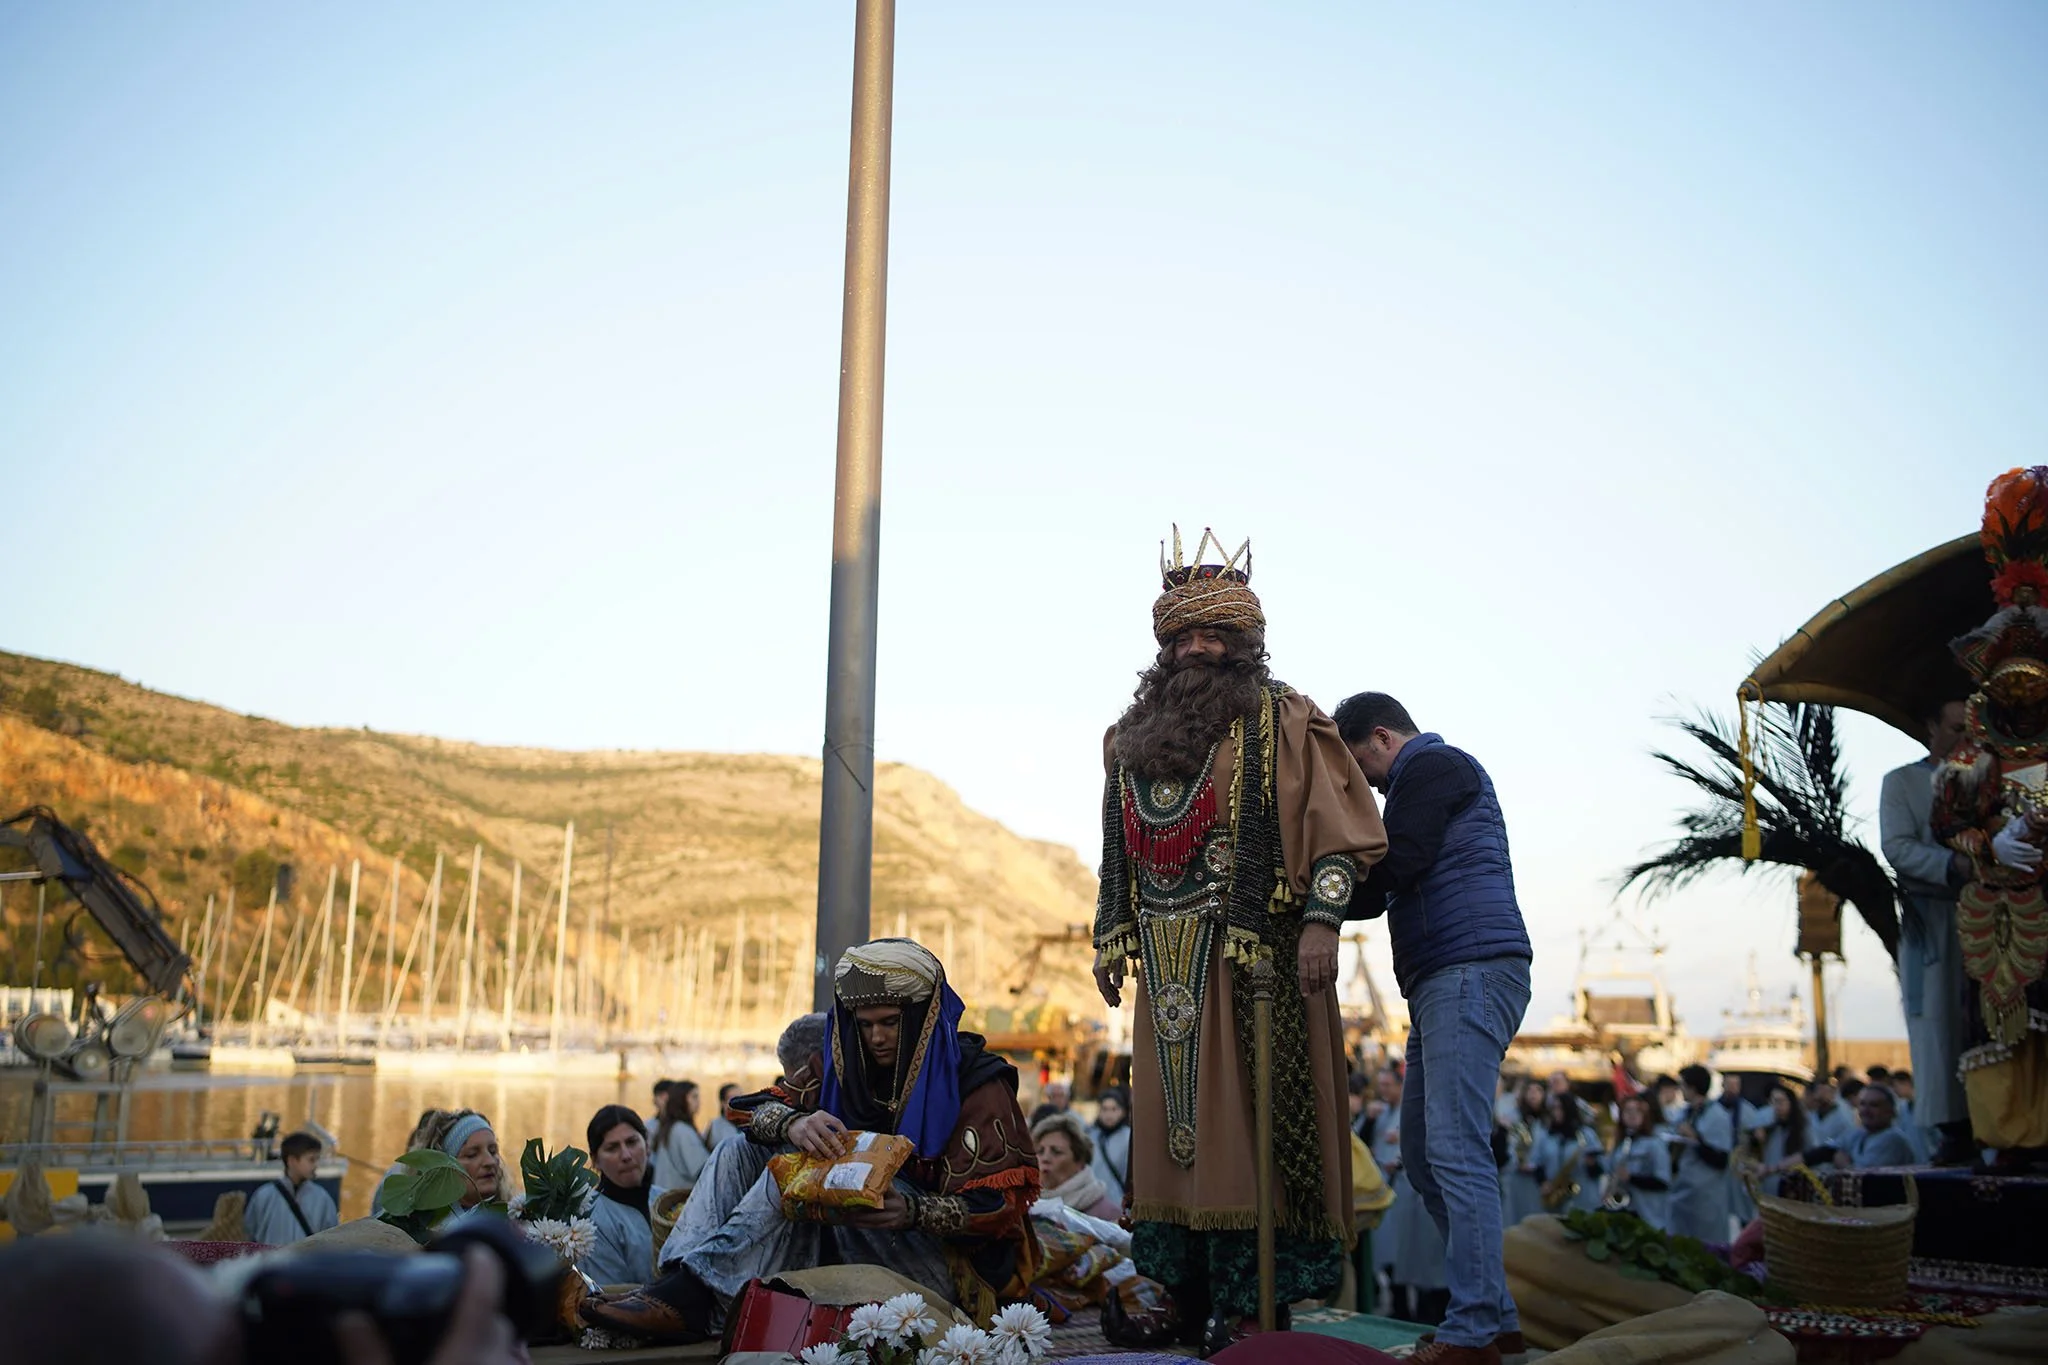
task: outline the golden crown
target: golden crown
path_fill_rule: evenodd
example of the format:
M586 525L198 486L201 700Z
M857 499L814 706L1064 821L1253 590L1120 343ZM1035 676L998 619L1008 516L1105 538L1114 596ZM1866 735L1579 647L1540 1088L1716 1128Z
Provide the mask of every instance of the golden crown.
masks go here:
M1184 555L1181 534L1176 522L1172 535L1172 559L1168 560L1165 541L1161 542L1160 565L1163 589L1182 587L1194 580L1224 579L1243 584L1249 584L1252 562L1249 538L1235 552L1227 554L1223 543L1210 528L1205 527L1191 564ZM1217 555L1224 557L1221 563L1203 563L1203 557L1212 544Z

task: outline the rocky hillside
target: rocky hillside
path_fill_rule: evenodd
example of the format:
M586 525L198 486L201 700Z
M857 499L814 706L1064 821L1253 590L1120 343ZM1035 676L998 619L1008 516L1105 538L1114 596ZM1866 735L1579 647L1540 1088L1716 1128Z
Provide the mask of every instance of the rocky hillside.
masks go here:
M764 1025L803 994L788 983L814 913L820 762L784 756L495 748L364 730L303 729L144 689L106 673L0 652L0 815L45 803L158 894L170 933L196 945L209 896L223 919L231 892L236 905L224 960L234 969L256 942L272 886L285 888L275 932L317 915L333 873L338 887L335 937L342 937L351 862L362 860L356 948L368 975L357 1001L383 999L385 938L402 961L441 858L437 1000L455 999L452 938L460 935L473 851L480 846L476 984L494 1000L500 987L515 861L521 866L520 1003L546 1008L566 824L575 823L566 973L576 1001L613 1018L718 1001L728 1013L751 1001ZM1089 997L1086 943L1042 948L1041 939L1092 918L1093 876L1069 848L1023 839L966 807L941 781L914 769L884 764L877 773L874 931L893 932L899 922L940 951L951 931L953 979L972 1005L1082 1007ZM10 885L0 912L0 971L10 983L29 979L34 894ZM88 933L59 963L62 985L81 974L125 990L126 968L101 959L106 942ZM386 935L394 859L398 866L398 934ZM742 940L745 991L734 989L732 944ZM414 997L427 951L422 934L407 983Z

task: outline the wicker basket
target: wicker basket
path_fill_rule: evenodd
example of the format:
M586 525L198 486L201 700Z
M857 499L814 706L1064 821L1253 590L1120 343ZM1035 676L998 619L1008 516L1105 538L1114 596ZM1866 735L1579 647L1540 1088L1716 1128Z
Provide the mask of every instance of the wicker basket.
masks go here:
M1803 1177L1817 1192L1820 1203L1809 1203L1764 1193L1752 1173L1744 1177L1762 1216L1766 1257L1771 1285L1805 1304L1857 1307L1892 1307L1907 1297L1909 1260L1918 1205L1917 1185L1909 1174L1905 1178L1906 1204L1867 1208L1836 1205L1816 1174L1800 1165L1787 1173Z
M650 1217L654 1265L650 1269L650 1277L658 1277L662 1251L692 1192L686 1189L664 1191L654 1202L650 1209Z

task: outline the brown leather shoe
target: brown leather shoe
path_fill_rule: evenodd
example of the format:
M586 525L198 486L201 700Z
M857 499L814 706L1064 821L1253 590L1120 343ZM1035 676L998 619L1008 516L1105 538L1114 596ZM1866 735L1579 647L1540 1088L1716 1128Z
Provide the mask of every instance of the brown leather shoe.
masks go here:
M1502 1353L1496 1343L1478 1347L1456 1346L1433 1338L1419 1346L1407 1359L1411 1365L1501 1365Z
M627 1333L657 1344L672 1345L698 1344L709 1339L708 1334L694 1327L685 1316L669 1305L646 1295L633 1294L613 1302L586 1300L579 1310L581 1318L591 1326Z
M1528 1349L1523 1334L1519 1329L1501 1332L1495 1337L1494 1345L1503 1358L1524 1355ZM1436 1334L1433 1330L1423 1334L1418 1340L1418 1345L1431 1343L1435 1340Z

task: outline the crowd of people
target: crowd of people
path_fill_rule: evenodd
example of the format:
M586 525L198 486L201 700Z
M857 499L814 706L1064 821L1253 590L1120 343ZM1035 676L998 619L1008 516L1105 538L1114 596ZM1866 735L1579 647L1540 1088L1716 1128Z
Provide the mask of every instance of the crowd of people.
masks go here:
M1794 1167L1825 1170L1912 1166L1929 1160L1939 1136L1914 1122L1912 1073L1876 1065L1860 1078L1845 1066L1797 1090L1789 1080L1771 1085L1766 1104L1751 1103L1732 1084L1715 1089L1713 1074L1695 1065L1639 1088L1629 1079L1619 1098L1595 1106L1579 1095L1561 1070L1545 1079L1508 1074L1500 1081L1492 1137L1504 1226L1511 1226L1534 1214L1600 1209L1626 1210L1660 1230L1725 1245L1756 1212L1747 1181L1776 1196ZM1372 1076L1353 1075L1352 1125L1395 1191L1395 1201L1373 1235L1373 1266L1387 1284L1394 1310L1417 1321L1433 1321L1442 1314L1446 1291L1443 1242L1403 1177L1400 1139L1404 1068L1396 1059Z

